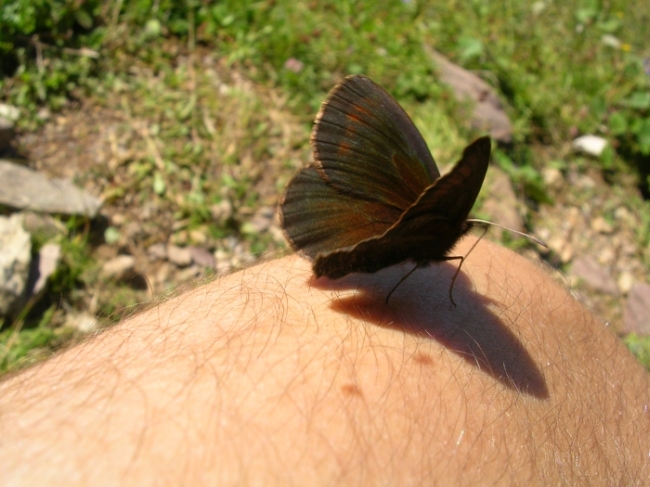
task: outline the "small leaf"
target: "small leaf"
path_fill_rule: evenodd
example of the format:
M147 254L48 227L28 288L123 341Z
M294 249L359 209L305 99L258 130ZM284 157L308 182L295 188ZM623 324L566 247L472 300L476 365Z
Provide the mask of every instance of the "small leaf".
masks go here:
M650 92L645 92L637 91L627 98L621 101L621 105L631 108L638 109L642 110L650 108Z
M75 20L85 29L91 29L93 26L93 21L91 15L84 9L79 9L74 12Z
M588 1L584 7L580 8L576 11L575 16L579 23L585 24L591 22L598 14L598 6L596 1Z
M459 50L460 48L460 57L465 61L482 56L484 51L484 47L481 40L473 37L464 37L459 40L458 45Z
M639 125L638 129L636 133L641 151L644 155L650 154L650 118L645 118Z
M164 179L160 172L156 172L154 175L153 180L153 189L156 194L160 195L164 193L166 189L166 184Z
M119 230L114 227L111 226L107 228L106 229L104 233L104 239L107 244L113 244L119 241L121 235L120 234Z
M607 144L601 153L600 158L605 169L613 169L614 167L615 152L613 148L610 144Z
M619 19L613 18L608 20L604 21L598 23L598 28L602 31L608 33L612 33L617 31L621 26L621 20Z
M615 112L610 116L609 121L609 129L613 135L620 135L625 133L629 130L627 118L620 112Z
M162 29L160 22L156 19L149 19L145 25L144 32L146 39L155 39L161 35Z

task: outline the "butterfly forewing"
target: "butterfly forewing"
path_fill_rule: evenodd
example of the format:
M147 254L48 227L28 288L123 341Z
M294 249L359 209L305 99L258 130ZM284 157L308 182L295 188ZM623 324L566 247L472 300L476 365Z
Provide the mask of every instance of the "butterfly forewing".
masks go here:
M364 75L347 78L331 91L318 116L312 136L316 164L322 174L332 186L345 193L403 210L409 207L426 187L439 177L439 171L419 132L405 112L390 95Z

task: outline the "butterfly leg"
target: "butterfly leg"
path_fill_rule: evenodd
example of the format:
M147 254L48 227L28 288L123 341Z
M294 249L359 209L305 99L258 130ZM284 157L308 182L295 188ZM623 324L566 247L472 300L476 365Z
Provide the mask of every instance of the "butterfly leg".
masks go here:
M387 296L384 304L388 304L389 298L400 285L400 284L408 278L408 277L420 266L416 264L412 270L411 270L399 280L399 281L392 289Z
M447 261L456 260L460 260L460 264L459 264L455 273L452 279L449 290L449 297L452 304L454 308L458 306L453 299L452 292L455 281L460 271L465 258L465 256L449 256L451 257L446 257L442 260Z
M445 257L443 260L447 261L452 260L459 260L461 261L452 279L449 291L449 296L452 303L455 308L456 304L453 299L452 292L455 281L460 271L465 258L469 256L469 255L480 241L483 237L487 231L487 227L485 227L483 232L481 235L472 246L465 256L457 256Z
M452 279L451 284L449 290L449 296L452 304L456 308L456 304L453 299L452 292L455 280L460 271L463 262L465 258L464 256L452 256L448 257L444 257L442 260L444 261L459 260L461 261ZM404 275L392 289L387 296L384 303L388 304L389 299L394 292L417 268L422 267L418 264L416 264L413 269L409 271L406 275Z
M472 246L465 256L446 256L438 260L444 261L459 260L461 261L452 279L449 291L449 298L454 308L457 307L452 294L454 283L460 271L465 258L471 253L483 237L487 231L487 226L481 235ZM429 261L421 264L416 264L412 270L402 277L389 293L386 298L385 303L388 304L389 298L400 285L419 267L423 267L429 264Z
M449 257L445 257L441 260L447 261L456 260L462 260L456 271L452 279L451 284L449 290L449 296L452 303L455 308L456 304L453 299L452 291L456 278L460 271L463 262L465 258L464 256L451 256ZM388 304L389 299L396 289L421 265L416 264L412 270L402 277L389 293L386 298L385 303Z

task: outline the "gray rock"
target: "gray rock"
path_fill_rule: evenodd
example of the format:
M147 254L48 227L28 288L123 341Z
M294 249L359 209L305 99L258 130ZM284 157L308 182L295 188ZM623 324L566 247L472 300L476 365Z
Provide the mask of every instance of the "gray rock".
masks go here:
M618 288L622 294L628 294L634 284L634 278L633 274L629 271L622 271L617 281Z
M621 206L615 209L614 216L616 221L621 223L627 226L636 226L638 223L636 218L626 207Z
M49 179L43 175L27 167L5 160L0 160L0 203L14 208L27 209L40 212L66 214L79 214L94 217L101 206L101 200L85 192L67 180L57 179Z
M166 244L160 242L155 244L154 244L147 248L147 254L150 260L154 261L161 260L166 260L168 255L167 248Z
M19 301L25 291L29 275L31 258L31 241L29 233L24 230L22 224L22 215L15 214L10 217L0 217L0 315L6 315L14 311L14 307Z
M50 109L47 107L42 107L38 110L37 115L37 117L42 121L47 121L51 118L52 114Z
M63 235L67 235L67 230L64 224L49 215L35 213L30 211L22 212L23 216L23 228L34 237L38 237L47 240Z
M457 99L462 102L471 101L474 105L474 110L471 122L472 128L489 131L491 137L501 142L509 143L512 139L512 125L494 89L478 76L451 62L446 57L434 50L430 50L429 52L436 65L441 80L452 89Z
M12 121L0 116L0 155L6 151L10 148L14 135L14 125Z
M11 122L15 122L19 119L20 115L20 110L16 107L8 104L0 103L0 117L10 120Z
M15 302L12 311L14 315L22 310L28 301L36 302L42 297L45 292L48 278L56 271L60 260L61 253L61 249L60 245L53 243L47 243L40 249L39 253L31 259L29 273L25 290Z
M33 260L30 273L30 278L29 293L30 297L39 296L43 293L46 287L47 279L57 270L61 255L61 248L58 244L52 243L47 243L41 248L37 257Z
M550 238L546 237L545 240L548 246L559 258L562 263L568 263L572 259L574 254L574 250L572 244L565 239L562 235L552 235Z
M490 195L483 205L481 209L489 215L489 220L493 222L520 232L525 232L523 220L518 210L521 206L512 187L510 180L506 174L496 168L491 168L492 174L490 178L488 190Z
M175 282L186 282L202 277L202 268L196 265L194 265L178 270L175 274Z
M650 334L650 285L636 282L630 289L623 311L623 328L622 332L627 333L636 333L640 335L646 335Z
M162 262L151 278L150 276L150 281L155 283L158 286L162 286L162 287L171 285L173 282L170 276L176 268L171 263L167 262Z
M571 275L583 280L587 286L596 291L602 292L607 294L614 295L618 295L618 286L612 276L607 272L590 256L576 258L574 261L570 271Z
M233 209L232 205L229 200L223 199L220 203L210 206L210 213L213 220L218 223L223 224L230 218L233 216Z
M192 254L188 247L179 247L170 243L167 247L167 252L168 260L172 263L179 267L185 267L189 266L192 262Z
M230 270L234 266L232 253L222 249L217 249L214 253L215 260L217 269L222 272L226 272Z
M273 221L275 213L275 209L271 207L263 207L258 210L250 221L245 224L246 229L242 228L242 231L249 234L259 234L269 229Z
M572 141L572 147L575 151L598 157L602 154L608 143L607 140L601 137L590 134L578 137Z
M135 257L128 255L119 255L105 262L102 268L102 273L104 277L118 280L123 280L133 276L135 273L134 269L135 267Z
M562 173L559 169L552 167L547 167L543 169L542 173L544 181L547 187L551 187L557 189L561 189L564 182Z
M207 243L209 238L206 232L202 229L193 229L188 231L188 236L190 241L197 245L203 245Z
M95 316L89 313L85 312L81 312L77 313L71 313L67 315L65 321L64 326L77 330L83 333L88 333L96 330L98 326L98 322Z
M207 267L212 269L216 268L216 261L214 255L205 249L204 248L192 246L188 248L191 254L193 263L201 267Z
M595 232L603 234L610 234L614 232L614 228L601 216L597 216L592 219L590 223L591 229Z

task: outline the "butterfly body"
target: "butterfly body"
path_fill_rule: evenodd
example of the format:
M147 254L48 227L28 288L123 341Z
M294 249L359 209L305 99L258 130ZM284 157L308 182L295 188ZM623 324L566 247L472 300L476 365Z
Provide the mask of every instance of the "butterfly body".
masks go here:
M467 217L478 195L487 170L490 154L490 142L488 137L480 138L466 148L461 159L451 171L442 177L421 135L407 114L389 94L365 76L350 76L332 90L317 116L312 136L315 163L298 173L289 184L280 205L283 228L293 247L312 260L315 274L336 279L353 272L374 273L386 267L407 261L423 267L431 263L453 259L448 254L457 242L472 226Z
M314 261L313 269L317 277L324 276L334 279L342 278L354 268L354 272L373 273L390 266L408 261L415 263L419 267L425 267L431 263L447 260L446 256L453 248L459 239L471 229L472 224L465 221L451 221L445 218L432 220L430 216L422 216L404 221L396 228L384 235L362 241L356 245L319 254Z

